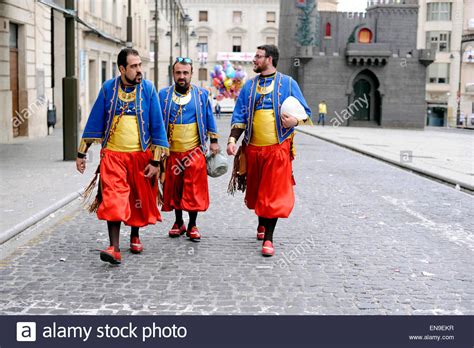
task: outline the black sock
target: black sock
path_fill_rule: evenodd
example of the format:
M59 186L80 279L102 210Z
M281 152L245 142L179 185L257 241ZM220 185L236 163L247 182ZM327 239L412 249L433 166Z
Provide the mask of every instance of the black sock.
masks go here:
M191 230L192 227L196 226L196 223L198 212L188 212L189 216L188 232L190 230Z
M278 220L278 218L262 218L264 221L265 230L265 234L264 241L270 240L269 241L273 242L273 235L276 224Z
M132 238L133 237L139 237L139 227L133 227L132 225L131 229L131 233L130 237Z
M262 226L265 227L266 221L266 219L262 217L259 216L258 219L258 226Z
M120 251L119 244L120 230L121 222L119 221L107 221L108 230L110 242L110 246L114 246L114 247L116 251Z
M182 226L184 224L182 210L179 210L175 209L175 224L177 224L178 228Z

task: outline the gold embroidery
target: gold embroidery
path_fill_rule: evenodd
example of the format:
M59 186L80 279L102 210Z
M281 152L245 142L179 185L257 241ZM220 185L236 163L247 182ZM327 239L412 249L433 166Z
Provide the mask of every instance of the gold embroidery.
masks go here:
M274 90L275 78L270 84L269 86L263 86L257 85L257 93L263 95L265 95L270 93ZM266 83L266 77L264 83L265 85Z
M122 89L120 85L119 84L119 89L118 96L121 101L128 103L135 101L136 95L136 86L132 92L126 92Z

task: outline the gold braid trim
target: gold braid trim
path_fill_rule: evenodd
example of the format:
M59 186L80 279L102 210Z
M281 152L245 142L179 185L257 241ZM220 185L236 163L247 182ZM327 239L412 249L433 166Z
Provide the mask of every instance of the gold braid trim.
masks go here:
M313 122L312 122L310 117L309 116L304 120L298 120L298 122L297 126L306 125L314 126Z
M91 144L96 143L101 144L102 142L102 138L82 138L77 152L85 154L90 146Z
M168 157L169 155L169 149L166 147L155 145L151 145L151 150L153 154L153 160L156 161L161 161L163 157Z
M213 132L209 132L208 130L207 134L210 139L216 139L220 138L219 134Z
M237 128L242 129L246 130L244 129L246 129L246 124L244 123L236 123L232 125L231 129Z

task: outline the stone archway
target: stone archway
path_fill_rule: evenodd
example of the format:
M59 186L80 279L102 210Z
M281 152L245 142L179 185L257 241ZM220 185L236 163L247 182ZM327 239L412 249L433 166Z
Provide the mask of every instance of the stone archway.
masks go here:
M381 107L382 97L379 89L380 83L376 75L371 70L366 69L359 72L352 81L352 89L350 94L348 110L352 116L348 125L381 125Z

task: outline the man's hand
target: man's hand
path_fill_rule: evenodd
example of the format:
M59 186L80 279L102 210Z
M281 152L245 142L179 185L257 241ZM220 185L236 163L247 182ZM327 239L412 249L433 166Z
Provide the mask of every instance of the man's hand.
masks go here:
M157 175L158 175L159 171L159 167L156 167L150 164L148 164L145 168L144 172L144 176L148 178L151 178Z
M78 171L82 174L83 174L86 168L86 158L78 158L80 157L76 158L76 167Z
M219 143L211 143L210 145L210 149L211 153L215 155L219 152L220 148L218 144Z
M286 114L282 114L281 116L282 120L282 123L285 128L290 128L294 127L298 125L298 120L294 117Z
M234 143L229 143L227 146L227 154L230 156L235 156L237 152L237 145Z

